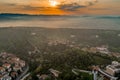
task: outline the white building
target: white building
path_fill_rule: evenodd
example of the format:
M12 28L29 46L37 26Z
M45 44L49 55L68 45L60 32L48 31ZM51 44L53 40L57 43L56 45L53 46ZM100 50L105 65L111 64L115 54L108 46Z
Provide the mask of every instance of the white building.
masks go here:
M120 74L120 63L116 62L118 61L113 61L112 64L107 66L106 68L106 72L111 75L114 76L116 75L114 74Z

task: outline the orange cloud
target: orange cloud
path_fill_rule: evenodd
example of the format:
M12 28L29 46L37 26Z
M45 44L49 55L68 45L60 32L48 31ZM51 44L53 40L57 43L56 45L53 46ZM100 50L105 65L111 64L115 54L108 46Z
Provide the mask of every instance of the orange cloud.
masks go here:
M22 1L17 0L13 0L5 1L7 0L4 0L0 1L0 12L3 13L14 13L31 14L54 14L58 15L57 14L61 15L78 14L120 14L119 9L120 11L120 7L118 3L119 1L120 3L120 1L114 0L97 0L99 1L95 0L54 0L60 3L56 5L56 7L51 6L49 2L49 0L21 0Z

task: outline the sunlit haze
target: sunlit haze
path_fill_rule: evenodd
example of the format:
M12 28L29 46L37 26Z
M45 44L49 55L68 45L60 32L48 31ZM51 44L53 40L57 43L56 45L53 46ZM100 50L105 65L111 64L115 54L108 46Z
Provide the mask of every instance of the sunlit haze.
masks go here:
M112 15L116 14L119 15L120 13L120 5L119 7L120 0L28 0L30 1L26 0L8 0L10 1L6 0L0 0L0 13L12 13L33 14L49 14L53 15L55 14L60 15L58 14L62 15L66 15L77 14L75 15L84 14L107 14Z

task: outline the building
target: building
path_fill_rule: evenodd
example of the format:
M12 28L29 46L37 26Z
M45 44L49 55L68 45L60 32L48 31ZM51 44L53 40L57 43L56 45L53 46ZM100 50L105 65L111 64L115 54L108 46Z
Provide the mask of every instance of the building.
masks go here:
M6 63L5 62L2 66L7 69L9 69L11 66L11 64Z
M4 67L0 67L0 73L2 73L6 70L5 69Z
M109 52L108 48L106 47L96 47L97 51L101 53L108 54Z
M41 75L37 75L37 76L39 79L40 80L46 80L49 76L45 74Z
M20 59L20 63L19 61L21 67L25 67L26 63L25 65L25 61L21 60Z
M61 72L58 71L53 69L49 69L49 71L54 75L52 76L58 77Z
M18 70L22 71L21 66L16 65L16 66L13 67L14 72L15 71L20 71Z
M16 72L11 72L10 75L12 78L12 80L16 78L18 75L18 73Z
M119 80L120 78L120 63L116 61L113 61L112 64L107 66L106 69L106 73L110 74L111 76L118 77Z
M13 79L9 76L5 76L0 79L1 80L11 80Z
M1 63L0 68L0 80L16 80L17 76L19 76L23 70L21 69L24 68L26 65L25 61L24 61L17 57L13 54L8 53L4 52L0 54L0 65Z

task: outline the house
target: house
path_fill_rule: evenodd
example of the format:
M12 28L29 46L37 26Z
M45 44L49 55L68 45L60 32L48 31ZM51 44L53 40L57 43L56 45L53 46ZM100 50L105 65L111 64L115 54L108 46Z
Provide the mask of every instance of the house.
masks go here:
M120 79L120 63L116 61L113 61L112 64L107 66L106 69L106 73L107 73L115 77L119 77Z
M21 60L20 61L20 65L21 67L25 67L26 63L25 65L25 61Z
M105 46L101 47L96 47L96 48L98 52L108 54L109 52L108 47L103 47Z
M16 64L13 68L14 71L20 71L18 70L22 71L21 66L17 65Z
M17 57L12 57L11 61L12 60L13 61L17 61L21 60Z
M4 67L0 67L0 73L2 73L6 70L5 69Z
M0 54L0 57L4 58L4 59L8 57L7 53L5 52L4 52Z
M1 80L11 80L13 79L9 76L3 76Z
M58 71L53 69L49 69L50 72L56 77L58 77L61 72Z
M37 75L37 76L39 79L40 80L46 80L49 76L45 74L41 75Z
M0 80L12 80L12 78L8 75L10 74L3 74L5 75L0 74Z
M11 66L12 65L8 63L4 63L2 66L7 69L9 69Z
M18 75L18 73L16 72L12 72L11 71L10 76L15 79Z
M3 80L3 75L0 74L0 80Z

